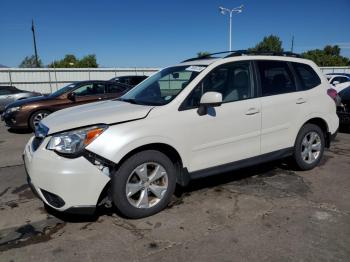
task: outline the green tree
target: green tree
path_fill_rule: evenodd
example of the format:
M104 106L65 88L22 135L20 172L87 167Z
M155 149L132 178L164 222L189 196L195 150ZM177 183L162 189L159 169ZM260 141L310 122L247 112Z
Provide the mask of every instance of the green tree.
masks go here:
M247 51L262 52L282 52L284 51L282 47L282 42L279 37L271 34L271 35L264 37L262 41L258 43L255 47L247 49L249 50Z
M96 55L92 54L90 55L88 55L82 58L78 63L79 67L84 68L97 68L98 66L96 59Z
M199 58L204 57L209 55L210 53L206 51L201 51L197 53L197 57Z
M23 60L19 66L21 68L36 68L37 66L35 56L33 55L31 56L26 56ZM42 61L41 61L39 57L38 60L39 65L38 67L43 67Z
M81 59L80 60L73 55L71 54L67 54L63 59L55 61L49 65L49 67L62 68L97 68L98 66L96 59L96 56L92 54L86 56Z
M302 57L313 61L319 66L346 66L350 64L350 62L349 58L341 56L340 53L341 49L336 45L332 46L330 45L326 45L323 50L319 49L310 50L306 52L302 53Z

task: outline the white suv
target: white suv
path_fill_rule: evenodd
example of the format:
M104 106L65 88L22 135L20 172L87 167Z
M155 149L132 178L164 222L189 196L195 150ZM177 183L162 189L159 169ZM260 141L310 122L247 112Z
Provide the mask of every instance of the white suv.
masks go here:
M25 148L24 159L30 185L45 204L59 211L76 212L91 212L101 203L113 204L125 217L138 218L151 215L165 208L169 202L177 184L184 186L192 179L199 178L280 158L292 157L297 167L302 170L313 169L320 161L324 151L337 131L339 122L334 101L326 94L330 85L322 73L313 62L295 57L262 55L234 52L223 58L207 57L187 60L177 65L163 69L139 84L121 98L65 109L52 114L42 121Z

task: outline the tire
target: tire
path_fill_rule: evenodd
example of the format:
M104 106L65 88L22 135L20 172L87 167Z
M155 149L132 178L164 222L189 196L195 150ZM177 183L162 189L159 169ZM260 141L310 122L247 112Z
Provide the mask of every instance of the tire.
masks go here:
M34 112L31 116L29 120L29 126L31 129L31 130L35 131L35 127L39 122L36 121L40 119L42 119L48 116L51 112L47 110L41 110Z
M293 158L295 166L299 170L310 170L317 166L320 162L322 158L324 152L325 144L325 137L324 133L320 127L316 125L312 124L305 124L300 130L297 136L294 148Z
M111 195L114 204L120 213L126 217L135 219L150 216L163 210L168 204L175 190L176 184L176 169L170 159L164 154L158 151L152 150L148 150L137 153L126 160L112 176L111 185Z

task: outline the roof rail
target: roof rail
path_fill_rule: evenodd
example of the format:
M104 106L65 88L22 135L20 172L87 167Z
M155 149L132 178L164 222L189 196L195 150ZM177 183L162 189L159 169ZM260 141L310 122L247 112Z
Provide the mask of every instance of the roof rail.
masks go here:
M221 57L214 57L211 55L226 54L228 53L228 55L223 57L224 58L239 56L248 55L259 55L274 56L278 56L295 57L300 58L302 57L298 54L290 52L276 52L270 51L272 52L266 51L260 51L242 50L236 50L232 51L226 51L213 53L198 57L191 58L186 60L182 61L182 63L192 61L207 59L216 59Z
M288 52L282 52L266 51L262 51L244 50L238 50L238 51L231 53L224 58L237 56L244 55L258 55L275 56L279 56L292 57L296 57L300 58L302 57L298 54L292 52L286 51Z

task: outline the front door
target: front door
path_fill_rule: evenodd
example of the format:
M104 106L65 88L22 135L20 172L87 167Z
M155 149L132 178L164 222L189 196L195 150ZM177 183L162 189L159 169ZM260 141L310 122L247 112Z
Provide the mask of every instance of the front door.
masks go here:
M213 167L256 156L260 154L260 142L261 112L260 99L256 95L252 71L252 63L248 61L244 62L238 62L221 65L211 71L194 89L181 106L180 117L185 122L180 125L185 129L181 131L185 136L188 154L190 158L187 168L191 172ZM206 115L200 116L197 112L201 96L208 91L220 92L223 97L223 102L221 106L215 107L210 107Z

